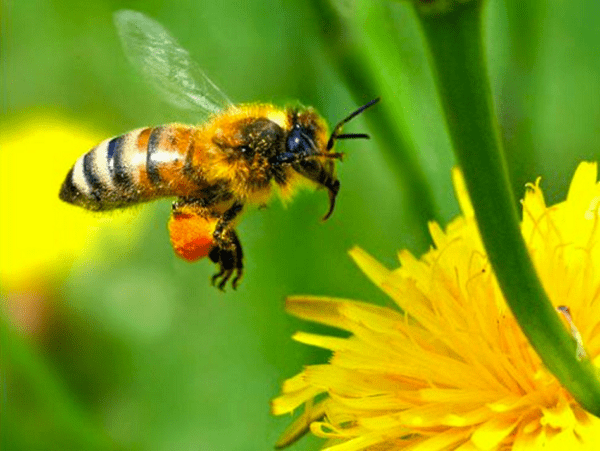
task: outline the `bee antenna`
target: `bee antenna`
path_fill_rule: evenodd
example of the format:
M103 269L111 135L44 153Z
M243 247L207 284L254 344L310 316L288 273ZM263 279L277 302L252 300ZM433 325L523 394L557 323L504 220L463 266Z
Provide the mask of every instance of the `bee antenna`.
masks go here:
M357 133L359 134L342 134L336 135L335 139L337 140L344 139L355 139L359 138L366 139L370 139L370 135L362 133Z
M377 97L360 107L345 118L340 121L334 128L327 145L327 150L330 150L333 146L336 139L349 139L358 138L369 139L369 135L365 134L341 134L342 127L348 122L354 118L368 108L375 104L379 102L381 98Z

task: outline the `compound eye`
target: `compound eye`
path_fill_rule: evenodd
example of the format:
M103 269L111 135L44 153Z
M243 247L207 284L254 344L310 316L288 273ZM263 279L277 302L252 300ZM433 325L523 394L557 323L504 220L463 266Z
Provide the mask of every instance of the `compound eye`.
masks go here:
M302 141L304 141L301 130L299 125L296 124L290 133L287 139L286 146L288 152L296 153L303 149L307 145Z

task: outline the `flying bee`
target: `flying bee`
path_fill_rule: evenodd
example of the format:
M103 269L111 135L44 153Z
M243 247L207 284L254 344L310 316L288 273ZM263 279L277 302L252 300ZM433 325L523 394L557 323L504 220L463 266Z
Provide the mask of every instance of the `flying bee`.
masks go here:
M332 151L336 140L352 138L369 138L366 134L341 134L343 125L379 100L375 98L338 123L329 137L326 122L311 108L278 108L269 104L251 104L235 105L216 87L161 25L139 12L125 10L115 13L115 23L128 59L163 97L177 107L201 113L209 119L197 126L174 124L142 128L106 140L79 158L68 173L60 191L60 200L94 211L105 211L166 197L176 197L169 222L169 231L172 244L177 255L189 261L194 261L207 256L218 265L218 271L211 280L222 290L233 275L232 286L236 289L243 272L243 252L235 227L240 215L247 204L265 205L277 187L285 197L304 181L326 189L329 195L329 208L324 220L332 214L340 185L335 173L335 162L343 155Z

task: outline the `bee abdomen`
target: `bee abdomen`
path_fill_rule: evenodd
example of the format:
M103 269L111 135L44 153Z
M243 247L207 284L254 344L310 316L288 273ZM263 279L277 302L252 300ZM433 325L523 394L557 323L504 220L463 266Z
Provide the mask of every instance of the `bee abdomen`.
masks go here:
M66 202L81 206L87 209L99 211L122 207L139 201L138 192L133 175L133 168L135 161L131 156L135 153L135 139L142 130L136 130L124 135L118 136L104 141L78 159L67 175L64 181L59 194L60 199Z
M179 125L171 125L162 127L139 129L126 134L106 140L79 158L68 174L61 188L60 195L61 200L92 210L101 211L119 208L165 196L184 196L198 188L199 181L189 169L193 150L193 128Z

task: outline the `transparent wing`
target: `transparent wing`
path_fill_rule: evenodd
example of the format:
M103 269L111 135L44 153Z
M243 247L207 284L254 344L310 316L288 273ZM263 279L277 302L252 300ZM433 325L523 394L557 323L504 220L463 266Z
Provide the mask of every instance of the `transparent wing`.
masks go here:
M186 110L199 110L205 113L217 113L232 104L227 97L205 74L191 58L188 52L179 46L177 42L163 26L142 13L130 10L121 10L114 13L114 21L126 55L132 65L138 69L146 81L169 102L176 107Z

